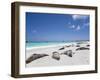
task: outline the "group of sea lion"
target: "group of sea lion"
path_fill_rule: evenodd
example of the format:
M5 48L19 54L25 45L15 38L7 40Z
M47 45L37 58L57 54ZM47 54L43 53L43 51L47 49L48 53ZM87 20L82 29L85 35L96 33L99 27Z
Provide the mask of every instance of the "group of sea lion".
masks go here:
M70 57L72 57L74 53L72 50L65 50L67 51L62 51L64 52L60 53L56 51L52 52L52 58L56 60L60 60L60 55L66 55ZM26 65L27 64L37 59L48 56L50 55L44 53L40 54L37 54L36 53L32 54L26 61ZM81 47L78 45L75 46L79 48L76 49L76 51L81 50L89 50L88 46L89 48L89 45L87 45L88 47ZM59 49L57 50L64 50L66 48L64 46ZM67 46L66 45L66 47L67 47ZM69 46L68 45L68 47L69 47Z

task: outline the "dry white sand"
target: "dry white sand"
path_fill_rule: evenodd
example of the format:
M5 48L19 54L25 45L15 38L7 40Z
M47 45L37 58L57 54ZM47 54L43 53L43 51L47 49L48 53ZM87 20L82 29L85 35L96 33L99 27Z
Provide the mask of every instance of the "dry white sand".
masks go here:
M37 53L35 54L40 54L44 53L49 55L50 56L46 56L35 60L27 64L26 63L26 67L36 67L51 66L56 66L71 65L88 65L89 63L89 52L90 54L89 50L80 50L76 51L77 48L80 48L75 46L78 44L76 43L74 44L67 44L63 45L65 44L61 45L57 46L58 45L51 47L46 47L40 48L26 49L26 59L28 59L32 54ZM74 53L72 57L67 56L69 55L63 55L65 54L61 55L60 56L60 60L53 59L52 56L52 52L56 51L60 53L64 52L65 51L68 50L72 50L75 54ZM78 45L80 45L80 47L87 47L86 45L90 44L88 43L90 42L86 42ZM68 45L66 46L71 45L70 47L66 47L66 48L62 50L58 50L64 46Z

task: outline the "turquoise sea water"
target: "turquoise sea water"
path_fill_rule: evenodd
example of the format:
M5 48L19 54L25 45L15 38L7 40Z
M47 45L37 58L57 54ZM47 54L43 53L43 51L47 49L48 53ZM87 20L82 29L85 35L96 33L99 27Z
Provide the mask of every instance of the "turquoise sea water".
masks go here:
M56 45L66 43L68 42L27 42L26 45L27 48L34 47L39 47L43 46Z
M68 43L80 42L78 41L68 41L66 42L26 42L26 48L35 47L48 46L52 45L56 45Z
M26 42L26 48L35 47L47 46L52 45L56 45L68 43L81 42L85 42L83 41L68 41L66 42Z

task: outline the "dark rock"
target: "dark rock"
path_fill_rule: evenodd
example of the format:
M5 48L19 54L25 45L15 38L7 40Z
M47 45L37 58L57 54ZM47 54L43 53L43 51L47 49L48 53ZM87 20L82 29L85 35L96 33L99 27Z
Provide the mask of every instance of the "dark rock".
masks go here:
M52 57L53 58L57 60L60 60L60 54L57 52L53 52Z
M29 57L26 61L26 65L27 64L35 60L49 55L45 54L33 54L33 55Z
M83 47L79 47L81 48L77 48L76 51L79 50L89 50L89 48Z
M66 49L63 47L58 50L61 50Z

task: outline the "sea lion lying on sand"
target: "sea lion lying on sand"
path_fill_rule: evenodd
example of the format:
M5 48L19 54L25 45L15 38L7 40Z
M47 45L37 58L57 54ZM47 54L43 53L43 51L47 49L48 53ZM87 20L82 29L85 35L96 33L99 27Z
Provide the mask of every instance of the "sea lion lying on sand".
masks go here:
M57 52L53 52L52 54L52 58L57 59L55 60L60 60L60 54Z
M62 54L68 55L70 57L74 56L73 55L73 54L72 50L66 50L68 51L64 51Z
M91 45L86 45L88 47Z
M49 55L46 54L35 54L31 55L26 61L26 65L27 64L33 61L34 60L47 56Z
M76 45L76 47L80 47L80 45Z
M64 47L71 47L71 45L67 45Z
M83 47L79 47L81 48L77 48L76 51L79 50L89 50L89 48Z
M66 49L63 47L58 50L61 50Z

